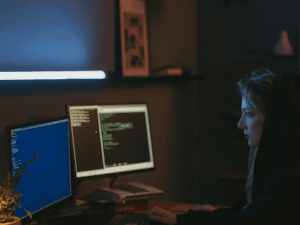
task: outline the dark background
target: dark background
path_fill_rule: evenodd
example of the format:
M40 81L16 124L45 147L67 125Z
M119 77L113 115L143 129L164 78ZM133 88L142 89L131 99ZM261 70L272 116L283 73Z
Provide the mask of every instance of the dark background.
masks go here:
M276 73L289 72L298 73L298 58L264 57L272 53L282 29L287 30L291 41L297 50L299 39L299 20L300 2L296 0L277 1L273 0L251 0L245 8L241 8L238 0L229 8L220 1L215 1L211 4L204 0L147 0L148 31L150 66L151 70L170 64L180 66L195 76L203 76L204 80L192 80L184 82L137 82L117 85L113 87L101 86L92 88L87 85L76 84L72 90L59 88L51 90L37 91L0 93L1 116L0 144L4 147L4 126L13 124L65 115L65 104L114 103L148 102L153 146L155 156L156 170L144 173L119 176L116 182L136 181L155 186L165 191L164 200L205 204L219 204L228 205L243 197L243 189L244 181L225 181L221 179L222 174L229 172L246 172L249 147L242 131L237 129L238 119L224 121L223 116L233 111L239 111L241 101L235 93L230 91L227 87L247 72L260 67L265 67ZM81 182L78 190L80 194L90 193L94 189L106 183L104 179ZM1 181L5 178L6 162L5 148L1 147L0 165ZM247 57L250 52L254 57ZM233 53L239 56L234 58Z

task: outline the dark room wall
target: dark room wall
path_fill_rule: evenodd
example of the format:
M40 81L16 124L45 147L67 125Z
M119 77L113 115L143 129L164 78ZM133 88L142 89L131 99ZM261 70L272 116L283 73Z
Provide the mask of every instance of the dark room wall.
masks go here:
M136 181L155 186L165 191L164 199L170 201L229 205L243 196L243 182L227 182L221 180L221 174L228 172L245 172L247 168L248 147L242 131L238 130L236 119L231 122L222 120L224 114L240 109L240 99L227 89L228 85L251 70L266 64L282 73L285 69L297 72L293 61L283 62L278 60L265 62L253 61L230 61L223 57L230 53L245 53L266 54L271 52L281 29L287 29L292 42L297 35L299 19L296 13L300 3L296 0L277 1L271 0L251 0L244 10L239 5L240 0L229 9L220 1L215 1L211 4L203 0L147 0L150 67L154 69L167 64L181 66L195 76L202 75L204 79L181 82L140 82L107 88L101 85L97 88L65 91L61 89L54 91L45 90L36 92L32 89L26 92L8 94L2 91L0 95L1 114L0 121L0 137L1 151L0 160L1 182L6 176L6 155L4 131L5 126L35 120L56 117L65 115L65 103L109 103L148 102L156 165L156 170L151 172L120 176L116 182ZM89 193L95 188L106 184L104 179L81 182L78 190L80 194Z
M241 183L224 181L220 181L220 175L224 172L234 171L241 172L246 170L249 148L242 131L237 129L238 119L231 122L225 122L221 119L224 113L240 109L240 100L234 93L230 93L227 89L228 85L251 70L261 67L265 67L276 73L289 72L298 73L298 60L283 60L279 59L260 61L251 61L243 60L244 54L249 53L259 55L271 55L276 44L281 30L287 30L291 41L296 48L299 40L300 2L294 0L280 1L264 0L251 0L245 8L240 7L241 1L237 1L229 8L220 1L214 1L212 5L204 1L200 1L198 7L198 66L200 74L203 74L205 82L199 83L198 88L198 111L203 116L198 117L198 143L194 146L204 152L195 150L193 169L195 173L195 194L200 193L195 202L203 202L225 204L229 204L240 197L242 197L243 191ZM225 56L230 53L237 53L241 55L241 61L227 61ZM210 169L205 172L205 167Z
M150 65L153 70L166 65L173 65L181 67L194 75L198 75L198 60L197 62L198 54L197 50L198 42L198 25L197 21L198 15L197 8L198 2L194 0L189 1L177 0L172 1L168 0L155 0L153 1L146 1L149 25L148 32L149 40Z

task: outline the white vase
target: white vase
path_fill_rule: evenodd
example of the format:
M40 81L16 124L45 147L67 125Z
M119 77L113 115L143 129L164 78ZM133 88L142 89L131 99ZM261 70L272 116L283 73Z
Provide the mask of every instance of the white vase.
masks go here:
M0 219L4 218L2 217L9 218L9 222L0 222L0 225L21 225L21 219L19 217L11 216L6 216L0 215Z
M280 32L279 39L275 47L274 52L277 55L285 55L287 56L294 55L294 52L291 44L289 40L287 31L285 30L284 30Z

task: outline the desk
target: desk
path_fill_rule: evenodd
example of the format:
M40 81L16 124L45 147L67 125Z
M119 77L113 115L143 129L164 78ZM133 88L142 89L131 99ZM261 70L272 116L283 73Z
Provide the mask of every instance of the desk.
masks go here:
M169 210L176 206L181 205L186 211L191 208L199 204L182 203L178 202L174 202L155 200L149 200L148 203L148 207L146 210L142 210L127 212L122 214L120 213L116 214L113 218L107 225L110 225L117 220L126 214L131 213L143 213L148 214L152 208L153 209L156 205L157 206L166 210ZM230 206L221 206L211 205L215 208L223 207L227 208Z
M166 210L174 209L171 211L177 213L179 212L172 211L176 208L173 207L180 206L181 210L185 211L186 212L191 208L199 204L182 203L178 202L173 202L157 200L149 200L148 203L148 208L145 210L139 210L127 211L123 213L117 213L107 225L110 225L122 217L126 214L131 213L141 213L148 214L152 208L153 209L156 205L157 206ZM39 224L36 220L26 225L43 225L45 224L45 220L42 222L41 220ZM224 207L227 208L230 206L222 206L212 205L215 209L220 207ZM211 211L209 210L202 210L205 211Z

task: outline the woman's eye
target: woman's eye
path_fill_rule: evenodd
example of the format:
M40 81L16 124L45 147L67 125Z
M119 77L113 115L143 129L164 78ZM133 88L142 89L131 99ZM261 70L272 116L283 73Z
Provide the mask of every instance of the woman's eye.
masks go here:
M247 113L245 114L249 117L252 117L253 115L253 113Z

